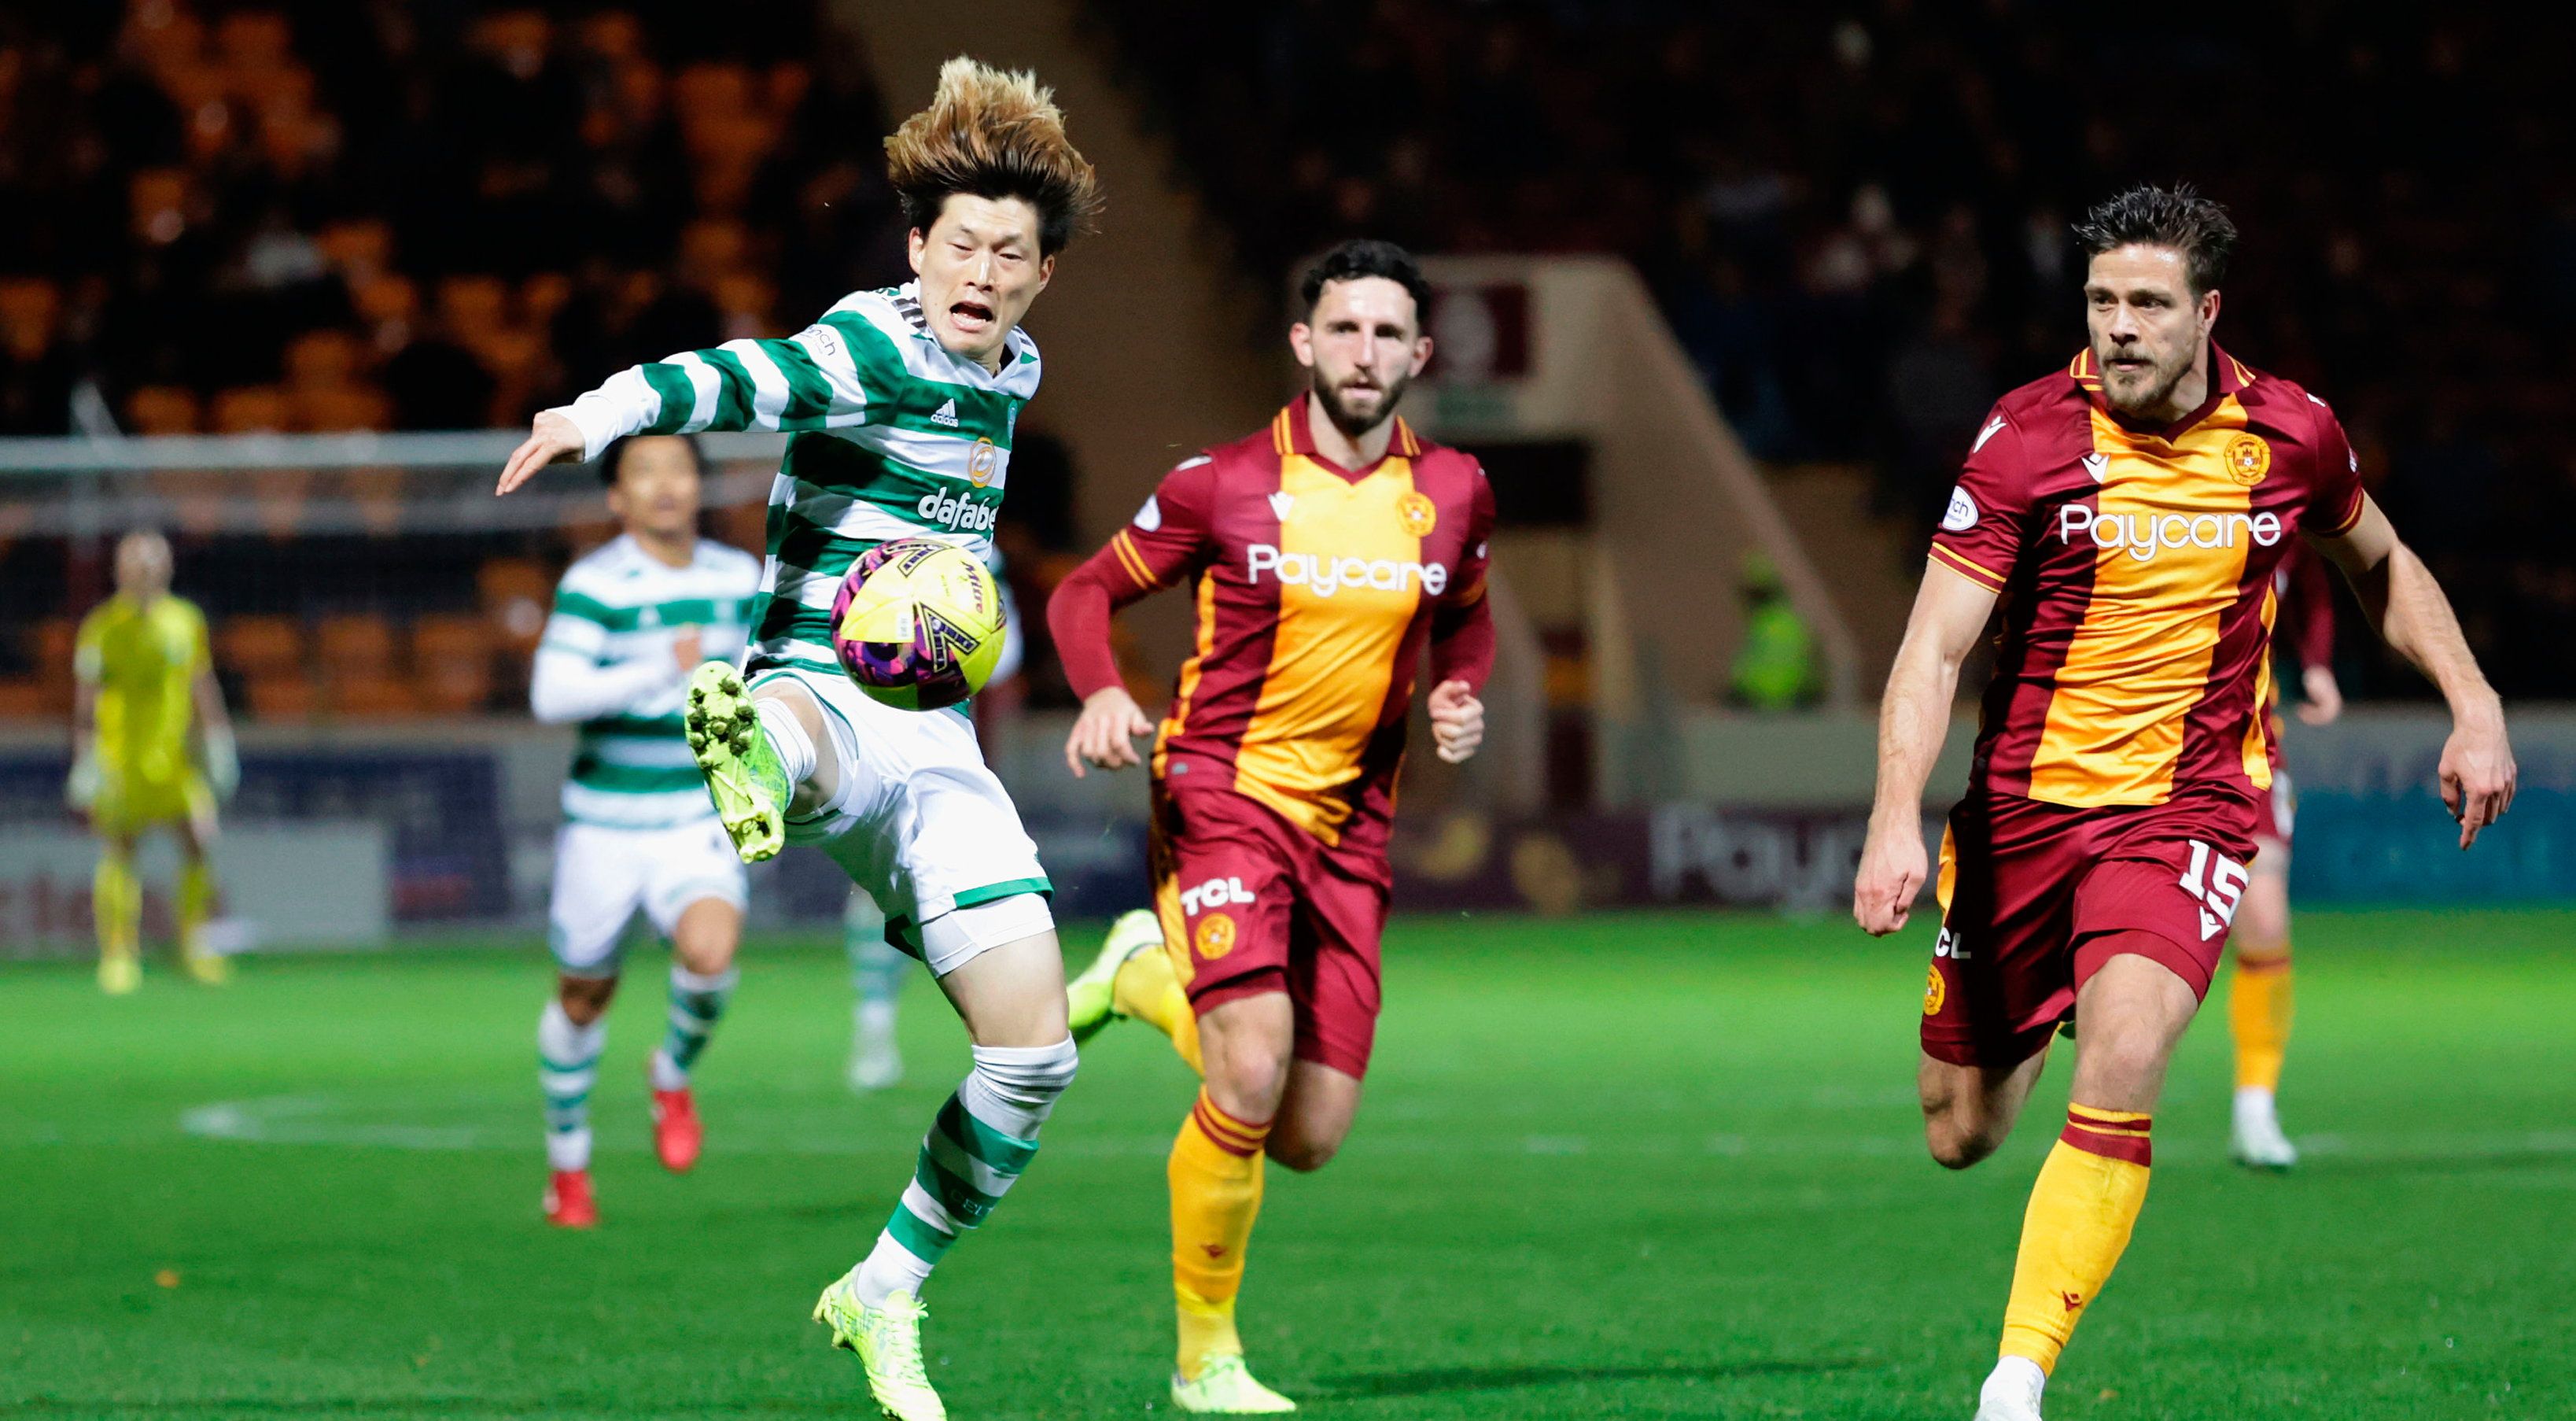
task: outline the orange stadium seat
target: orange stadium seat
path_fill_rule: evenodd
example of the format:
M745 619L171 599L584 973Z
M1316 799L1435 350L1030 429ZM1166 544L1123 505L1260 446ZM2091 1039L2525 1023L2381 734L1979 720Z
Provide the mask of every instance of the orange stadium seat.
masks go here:
M416 684L423 706L435 712L454 714L480 711L488 705L494 684L493 669L496 633L485 619L468 615L425 615L415 622L412 635L412 654Z

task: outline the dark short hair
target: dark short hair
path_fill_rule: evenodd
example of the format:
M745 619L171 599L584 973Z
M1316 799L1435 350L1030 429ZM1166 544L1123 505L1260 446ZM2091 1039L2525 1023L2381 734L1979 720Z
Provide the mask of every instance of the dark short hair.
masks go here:
M2150 184L2137 185L2091 208L2072 230L2087 259L2126 245L2139 244L2171 248L2183 256L2188 280L2195 297L2215 288L2224 278L2238 232L2223 205L2200 194L2190 183L2179 183L2168 189Z
M1350 239L1327 251L1305 274L1300 285L1305 314L1310 318L1327 284L1376 276L1396 282L1407 290L1416 305L1418 327L1427 313L1432 290L1413 255L1395 243L1372 239Z
M703 478L709 470L703 451L694 436L686 435L670 436L636 435L621 437L611 442L601 453L598 460L598 473L603 485L613 486L617 483L626 453L635 440L642 438L677 438L686 446L698 474Z

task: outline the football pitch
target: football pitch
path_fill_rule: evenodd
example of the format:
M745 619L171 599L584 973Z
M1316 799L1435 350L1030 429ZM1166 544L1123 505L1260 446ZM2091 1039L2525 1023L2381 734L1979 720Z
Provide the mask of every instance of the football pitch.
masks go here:
M838 947L819 938L756 944L733 1009L698 1073L708 1152L694 1175L668 1177L649 1156L642 1061L661 1033L663 957L634 959L596 1099L602 1227L577 1235L545 1228L533 1024L549 975L541 948L253 959L223 991L191 990L158 960L140 994L111 1001L72 963L0 968L0 1416L581 1418L870 1416L855 1363L806 1318L816 1293L867 1249L966 1055L955 1021L918 974L906 994L910 1081L865 1099L842 1085L851 992ZM1313 1177L1272 1170L1241 1317L1259 1374L1321 1417L1966 1418L1992 1353L2026 1190L2063 1110L2067 1061L2054 1061L2013 1144L1978 1170L1949 1176L1922 1153L1911 1081L1929 925L1874 944L1840 921L1645 913L1569 920L1404 917L1389 936L1386 1015L1359 1127L1339 1160ZM2309 1158L2294 1175L2252 1176L2226 1162L2227 1050L2216 997L2186 1043L2157 1123L2154 1185L2133 1246L2050 1387L2051 1418L2568 1416L2575 1413L2576 913L2308 913L2284 1116ZM930 1285L930 1371L959 1420L1166 1415L1170 1319L1163 1159L1194 1082L1158 1036L1126 1023L1095 1040L1027 1178ZM1098 929L1073 929L1068 950L1086 960Z

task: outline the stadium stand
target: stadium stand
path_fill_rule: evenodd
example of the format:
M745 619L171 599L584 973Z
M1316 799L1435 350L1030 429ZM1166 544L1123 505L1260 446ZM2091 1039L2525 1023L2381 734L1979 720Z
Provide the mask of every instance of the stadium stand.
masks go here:
M2576 582L2554 534L2576 510L2576 460L2553 427L2575 364L2554 331L2576 308L2576 156L2569 118L2507 97L2550 82L2555 46L2499 15L2399 6L2362 17L2291 4L2238 7L2226 22L2142 38L2119 13L2034 4L1715 7L1672 0L1615 5L1198 6L1181 0L1117 0L1091 9L1245 262L1263 280L1332 239L1367 232L1435 251L1612 251L1643 269L1748 448L1773 464L1843 460L1875 469L1873 513L1927 530L1989 401L2062 361L2078 342L2069 216L2124 181L2189 177L2231 204L2248 236L2227 289L2224 338L2247 359L2307 383L2336 403L2391 514L2441 576L2508 696L2576 693L2567 640ZM2365 695L2421 695L2423 684L2353 627L2340 650ZM2107 65L2165 87L2093 82Z
M2392 511L2448 584L2508 695L2576 695L2576 575L2550 532L2576 514L2576 461L2553 431L2571 357L2548 333L2576 307L2576 167L2565 113L2501 108L2553 51L2501 20L2423 10L2328 25L2312 7L2260 6L2131 58L2172 76L2168 123L2113 129L2106 106L2142 102L2085 80L2108 54L2104 15L2029 4L1723 10L1688 3L1219 6L1124 0L1089 13L1258 289L1327 239L1362 230L1437 251L1613 251L1637 263L1750 450L1778 467L1823 462L1870 469L1877 517L1923 527L1988 399L2063 357L2072 335L2067 215L2119 180L2188 174L2234 205L2251 236L2229 288L2233 345L2334 399ZM304 0L134 0L0 13L0 365L0 434L403 430L512 425L618 364L795 322L846 290L900 272L900 230L871 139L885 123L870 67L808 3L763 6L761 24L716 26L674 1L403 7ZM294 535L294 512L324 475L262 474L277 516L269 548L190 530L185 472L154 475L179 500L183 566L266 555L267 579L203 578L214 616L288 617L307 639L321 618L361 611L390 621L393 651L367 674L317 665L259 680L252 711L404 706L369 678L401 673L415 701L509 705L528 627L422 643L428 618L501 614L489 563L557 567L570 544L557 533L411 539ZM0 587L37 615L60 616L79 573L58 543L21 538L0 554ZM0 708L56 701L63 682L29 625L0 655ZM2422 693L2353 628L2342 669L2362 694ZM1013 497L1060 548L1070 519Z

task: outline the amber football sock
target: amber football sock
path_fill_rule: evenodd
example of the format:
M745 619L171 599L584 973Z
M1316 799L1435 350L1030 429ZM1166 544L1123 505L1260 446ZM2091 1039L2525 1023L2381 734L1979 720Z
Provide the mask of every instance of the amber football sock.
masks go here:
M2026 1358L2051 1372L2079 1317L2107 1281L2129 1239L2147 1191L2151 1153L2149 1114L2092 1109L2079 1104L2070 1106L2067 1125L2043 1166L2030 1196L2000 1346L2001 1354Z
M1216 1107L1203 1089L1175 1141L1169 1160L1174 1275L1178 1322L1178 1369L1184 1380L1194 1380L1210 1357L1242 1353L1234 1319L1236 1298L1243 1278L1244 1256L1263 1194L1263 1145L1271 1125L1238 1121Z
M141 882L129 857L113 852L101 854L93 880L93 911L100 950L103 957L131 959L138 954L142 899Z
M2276 1092L2294 1019L2293 975L2289 958L2250 962L2240 957L2230 980L2229 1019L2235 1050L2235 1086Z
M1165 1035L1192 1069L1203 1074L1196 1016L1165 950L1140 951L1120 967L1112 982L1113 1011L1146 1022Z

